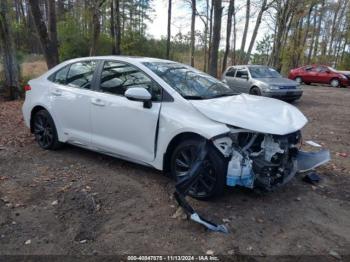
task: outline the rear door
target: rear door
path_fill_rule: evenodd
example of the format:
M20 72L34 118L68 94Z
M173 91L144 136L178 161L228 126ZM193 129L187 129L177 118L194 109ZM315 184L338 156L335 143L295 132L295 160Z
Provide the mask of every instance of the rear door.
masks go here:
M247 93L249 93L250 89L250 85L249 76L248 70L245 68L239 68L241 69L237 69L237 70L234 81L235 81L235 85L238 92Z
M224 78L226 82L226 83L232 90L237 91L238 91L238 90L235 79L236 69L233 67L232 67L228 69L225 74Z
M92 131L92 146L99 150L115 154L143 162L149 162L153 160L155 156L155 143L158 120L161 104L161 87L155 82L145 73L133 65L119 61L105 61L101 66L99 76L98 87L99 91L91 101L92 105L91 109ZM134 87L145 87L152 95L152 104L151 108L145 108L143 102L132 101L123 96L126 90Z
M319 66L316 68L317 74L317 81L318 83L322 83L326 84L330 83L331 77L330 78L331 74L329 73L329 69L325 66Z
M50 77L53 84L50 88L50 96L52 107L52 111L63 132L62 132L66 140L71 143L83 146L89 146L91 138L90 107L90 100L94 93L92 90L92 84L97 61L82 61L71 64L65 67Z

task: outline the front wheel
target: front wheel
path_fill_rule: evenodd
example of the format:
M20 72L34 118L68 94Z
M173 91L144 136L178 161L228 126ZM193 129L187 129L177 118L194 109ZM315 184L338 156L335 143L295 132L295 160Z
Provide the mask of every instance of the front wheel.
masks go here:
M203 171L198 180L191 188L189 191L189 195L195 198L202 200L208 199L223 193L225 187L227 164L225 160L215 148L211 145L209 145L208 154L203 163L204 166ZM195 161L198 153L198 147L201 141L200 139L187 139L189 140L182 141L174 150L171 157L171 173L174 178L178 180L188 175L188 173Z
M53 120L49 113L45 110L41 110L34 115L33 124L33 132L35 136L37 142L41 148L46 149L53 149L51 150L57 149L61 147L62 143L58 141L58 137L56 128Z
M259 88L258 87L254 87L250 90L250 94L252 95L261 96L261 92Z

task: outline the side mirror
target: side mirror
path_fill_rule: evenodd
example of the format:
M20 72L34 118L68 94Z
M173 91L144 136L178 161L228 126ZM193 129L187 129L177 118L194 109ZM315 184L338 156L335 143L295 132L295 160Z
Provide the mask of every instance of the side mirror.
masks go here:
M242 75L241 78L247 80L249 79L249 76L247 75Z
M145 108L151 108L152 106L152 100L151 102L152 97L148 90L146 88L142 87L133 87L135 88L130 88L126 90L124 94L126 98L130 100L135 101L143 102Z

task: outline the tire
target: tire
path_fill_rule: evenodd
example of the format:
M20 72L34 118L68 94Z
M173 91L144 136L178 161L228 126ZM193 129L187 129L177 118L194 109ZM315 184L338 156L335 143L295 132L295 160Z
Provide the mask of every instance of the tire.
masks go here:
M259 88L257 87L252 87L250 90L250 94L252 95L261 96L261 92Z
M59 149L63 144L59 142L56 128L53 120L50 114L45 110L40 110L34 115L33 124L33 132L35 136L35 138L40 147L46 150L52 150Z
M302 78L298 76L299 77L294 78L296 79L294 80L300 84L304 83L303 82Z
M330 85L335 88L340 87L340 83L339 79L334 78L334 80L333 78L330 82Z
M192 187L189 191L189 195L194 198L201 200L206 200L221 195L223 192L226 184L227 162L221 154L210 144L208 154L204 164L204 172L196 183ZM201 140L192 138L183 141L177 145L172 154L171 157L170 169L172 177L177 181L182 177L186 176L197 155L198 146Z

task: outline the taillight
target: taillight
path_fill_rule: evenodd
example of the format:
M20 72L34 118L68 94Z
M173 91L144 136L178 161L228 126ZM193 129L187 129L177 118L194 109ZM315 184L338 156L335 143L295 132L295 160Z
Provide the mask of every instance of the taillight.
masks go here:
M25 85L24 87L24 91L26 91L26 92L31 90L31 86L29 85Z

